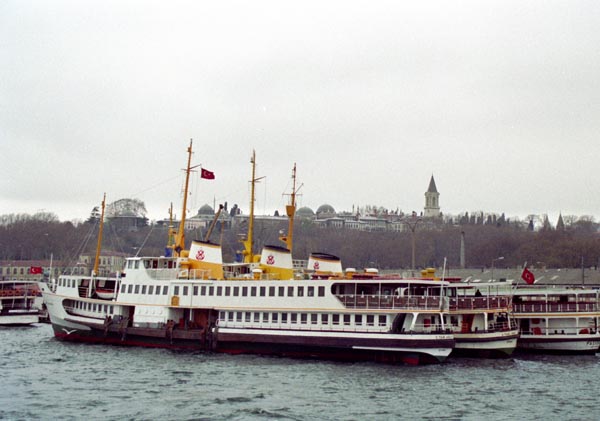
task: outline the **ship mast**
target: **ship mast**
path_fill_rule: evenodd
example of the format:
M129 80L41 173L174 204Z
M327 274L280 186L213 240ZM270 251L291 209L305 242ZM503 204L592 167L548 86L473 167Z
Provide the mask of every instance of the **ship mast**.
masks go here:
M185 233L184 231L186 215L187 203L188 190L189 184L189 179L192 168L191 169L192 146L192 140L190 140L190 145L187 150L188 152L188 160L187 165L184 191L183 206L180 224L174 240L173 248L175 252L175 257L179 257L181 253L185 247Z
M101 214L100 221L98 237L94 265L92 272L92 278L98 275L99 268L99 264L101 248L103 231L103 224L105 208L105 201L106 195L105 192L103 197Z
M255 183L265 177L256 178L255 173L256 162L255 159L255 151L253 150L251 161L252 167L251 190L250 212L249 216L248 227L248 232L245 240L242 241L244 248L242 253L244 257L244 263L250 263L254 262L253 245L254 212L255 194Z
M292 175L293 184L290 202L290 204L286 206L286 213L289 220L288 225L288 231L286 235L282 235L278 238L287 245L285 246L291 253L293 245L293 236L294 218L296 206L296 196L297 192L296 187L296 163L294 163ZM302 186L297 189L299 190Z

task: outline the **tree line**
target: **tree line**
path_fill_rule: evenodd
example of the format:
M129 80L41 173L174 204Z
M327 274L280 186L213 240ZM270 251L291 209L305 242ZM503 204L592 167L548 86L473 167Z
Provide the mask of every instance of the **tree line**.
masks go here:
M504 258L495 263L496 267L516 267L526 263L552 268L597 267L600 257L600 244L599 225L591 218L569 219L561 230L543 224L540 229L532 230L529 223L482 223L478 224L442 221L436 223L418 224L415 230L415 268L442 267L445 258L449 267L460 267L461 236L464 237L465 262L467 267L489 267L499 256ZM381 231L373 232L334 228L324 228L306 220L297 220L294 232L293 259L308 259L311 252L326 252L340 257L344 267L376 267L382 269L409 269L412 262L412 234L410 230L401 232ZM76 261L79 254L95 252L97 233L97 221L91 220L79 223L62 222L52 213L41 213L33 215L0 215L0 260L49 260L51 255L55 260ZM103 250L132 255L163 255L169 233L166 227L153 224L132 231L106 222L103 237ZM234 261L239 256L242 246L238 239L246 233L245 224L237 224L231 229L214 229L211 241L222 245L224 261ZM287 230L287 223L261 220L255 220L255 253L259 253L264 244L284 246L278 239L280 232ZM187 246L192 239L203 239L206 231L198 229L186 232Z

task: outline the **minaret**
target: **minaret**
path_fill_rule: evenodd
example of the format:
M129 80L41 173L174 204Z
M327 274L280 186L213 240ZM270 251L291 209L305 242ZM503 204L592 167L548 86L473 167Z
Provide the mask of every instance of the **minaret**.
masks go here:
M440 194L438 193L433 175L432 175L427 192L425 194L425 198L424 217L429 218L435 218L440 216L439 197Z

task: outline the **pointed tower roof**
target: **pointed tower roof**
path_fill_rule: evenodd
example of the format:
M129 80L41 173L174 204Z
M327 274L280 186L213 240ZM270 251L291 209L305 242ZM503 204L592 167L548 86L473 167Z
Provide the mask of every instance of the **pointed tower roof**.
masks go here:
M557 230L564 230L565 228L564 222L562 217L562 213L559 213L559 216L556 227Z
M431 178L427 192L432 193L437 193L437 190L435 182L433 175L432 174Z

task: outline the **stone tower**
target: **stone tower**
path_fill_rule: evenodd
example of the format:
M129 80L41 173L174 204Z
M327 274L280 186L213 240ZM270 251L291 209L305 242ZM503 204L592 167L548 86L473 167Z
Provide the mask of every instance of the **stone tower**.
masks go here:
M427 192L425 192L425 198L424 217L429 218L436 218L441 215L439 203L439 193L438 193L433 175L432 175Z

